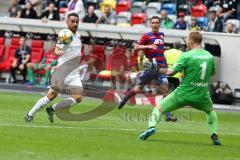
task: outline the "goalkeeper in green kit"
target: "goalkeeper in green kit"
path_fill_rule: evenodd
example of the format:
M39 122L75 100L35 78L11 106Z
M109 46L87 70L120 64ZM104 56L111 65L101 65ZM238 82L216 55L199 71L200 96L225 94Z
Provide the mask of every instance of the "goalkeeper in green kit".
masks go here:
M160 121L162 113L169 112L176 110L185 106L190 106L194 108L202 111L206 113L207 117L208 124L210 128L211 132L211 139L214 145L221 145L217 135L218 123L217 115L213 108L213 104L209 94L208 85L211 77L215 72L215 68L214 59L212 55L201 47L202 35L198 32L191 32L188 37L188 41L187 44L190 51L183 53L179 58L177 62L172 69L166 68L160 68L159 71L160 73L168 75L173 75L178 72L184 72L184 76L179 86L169 95L162 100L153 110L150 116L149 121L149 128L143 133L139 137L140 140L146 140L150 136L156 133L156 126Z

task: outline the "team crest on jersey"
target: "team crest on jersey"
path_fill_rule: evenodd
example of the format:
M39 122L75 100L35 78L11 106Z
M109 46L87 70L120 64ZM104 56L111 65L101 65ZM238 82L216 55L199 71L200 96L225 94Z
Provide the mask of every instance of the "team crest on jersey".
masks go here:
M162 39L155 39L154 44L155 45L163 45L164 43Z

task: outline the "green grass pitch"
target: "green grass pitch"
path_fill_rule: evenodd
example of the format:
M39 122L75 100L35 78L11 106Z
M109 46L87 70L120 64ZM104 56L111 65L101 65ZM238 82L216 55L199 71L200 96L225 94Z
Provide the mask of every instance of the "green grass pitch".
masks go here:
M0 92L0 160L97 160L177 160L240 160L240 112L228 112L218 111L219 125L219 136L223 146L213 146L210 139L209 129L206 122L206 116L202 113L193 109L186 108L175 112L179 119L176 123L161 121L157 128L158 132L146 141L138 141L139 134L147 128L147 116L152 112L152 107L146 106L127 106L120 111L116 109L109 113L99 118L84 122L67 122L56 118L53 124L48 121L45 109L40 111L35 117L33 123L25 123L22 118L41 95L33 94ZM85 112L95 107L101 100L85 98L81 103L71 109L74 113ZM61 100L57 99L55 102Z

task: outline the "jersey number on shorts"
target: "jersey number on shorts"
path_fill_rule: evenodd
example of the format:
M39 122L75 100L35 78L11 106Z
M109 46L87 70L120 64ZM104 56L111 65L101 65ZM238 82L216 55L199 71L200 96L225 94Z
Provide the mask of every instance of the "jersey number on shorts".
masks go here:
M200 79L204 80L206 75L207 63L208 62L202 62L204 63L200 64L201 70L201 75Z

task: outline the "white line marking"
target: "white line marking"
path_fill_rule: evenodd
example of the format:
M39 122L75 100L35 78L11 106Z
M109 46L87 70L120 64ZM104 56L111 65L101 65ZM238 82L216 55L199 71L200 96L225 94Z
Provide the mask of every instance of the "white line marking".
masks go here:
M69 126L51 125L52 126L47 125L43 125L23 124L19 124L3 123L4 124L0 124L0 127L8 126L11 127L17 127L34 128L51 128L64 129L68 129L85 130L95 130L112 131L127 131L142 132L143 130L136 129L124 128L93 128L81 127ZM158 130L158 133L175 133L198 134L210 134L210 132L204 132L200 130L184 131L179 131L169 130L163 129L165 130ZM240 133L235 133L219 132L220 135L227 135L240 136Z

